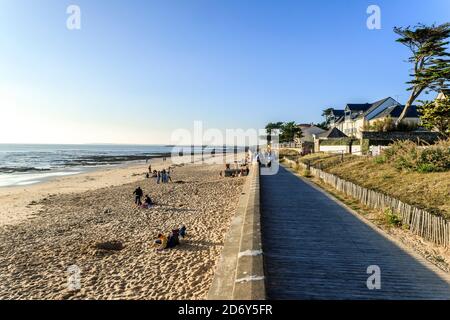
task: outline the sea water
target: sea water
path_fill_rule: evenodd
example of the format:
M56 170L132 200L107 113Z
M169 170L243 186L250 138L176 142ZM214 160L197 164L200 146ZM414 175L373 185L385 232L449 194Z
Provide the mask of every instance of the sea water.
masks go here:
M154 145L59 145L15 144L0 144L0 187L13 186L24 186L40 182L49 178L76 174L88 171L94 168L109 166L115 166L132 161L151 161L151 158L158 157L172 153L174 149L174 146ZM177 152L181 150L186 154L190 154L192 147L177 147ZM202 147L194 147L194 153L202 153ZM205 152L210 149L206 147Z

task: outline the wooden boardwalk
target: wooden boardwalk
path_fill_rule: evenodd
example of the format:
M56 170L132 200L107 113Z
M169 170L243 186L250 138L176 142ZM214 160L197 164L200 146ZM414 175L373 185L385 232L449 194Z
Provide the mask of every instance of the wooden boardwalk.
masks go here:
M262 235L265 264L267 294L269 299L450 299L450 279L449 275L417 255L399 246L320 191L310 185L281 166L278 174L273 176L261 176ZM366 283L368 278L367 266L378 265L381 271L381 289L369 290Z

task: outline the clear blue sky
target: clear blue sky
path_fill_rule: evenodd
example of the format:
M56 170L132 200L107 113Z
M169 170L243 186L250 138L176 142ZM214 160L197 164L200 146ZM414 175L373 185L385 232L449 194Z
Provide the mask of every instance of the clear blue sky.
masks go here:
M409 53L406 48L395 42L394 26L414 25L419 22L430 24L450 21L450 0L409 1L403 0L366 1L362 0L283 1L249 0L135 0L131 1L117 0L0 0L0 142L85 143L101 142L112 143L169 143L170 133L177 128L192 128L194 120L203 120L206 127L223 128L260 128L270 121L321 122L321 110L327 107L341 107L348 102L371 102L390 95L405 103L409 66L405 61ZM82 30L70 31L66 28L66 7L71 4L80 5ZM382 30L370 30L366 28L367 7L372 4L380 5Z

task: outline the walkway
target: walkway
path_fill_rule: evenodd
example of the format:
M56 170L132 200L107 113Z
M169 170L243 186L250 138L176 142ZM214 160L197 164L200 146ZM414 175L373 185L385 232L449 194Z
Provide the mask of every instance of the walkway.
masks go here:
M272 176L261 176L261 187L262 231L268 299L450 299L450 277L422 258L405 250L388 239L323 193L280 166L279 174ZM369 276L366 269L373 264L379 266L381 271L381 290L369 290L366 283Z

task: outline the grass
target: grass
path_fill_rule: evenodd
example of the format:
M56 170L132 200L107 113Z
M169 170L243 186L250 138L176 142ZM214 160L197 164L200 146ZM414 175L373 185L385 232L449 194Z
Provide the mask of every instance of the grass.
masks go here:
M303 157L297 159L306 164L309 160L311 165L317 167L321 165L322 170L336 175L346 180L367 188L387 194L409 204L426 210L435 214L450 218L450 171L440 172L427 172L425 168L422 172L416 171L398 169L391 163L379 159L383 157L377 157L373 158L348 155L344 155L344 161L341 161L341 155L320 153L316 153Z
M382 192L409 204L425 209L436 214L442 215L448 218L450 217L450 172L432 172L424 174L420 172L400 170L387 163L376 163L370 159L360 158L362 159L350 159L338 165L329 167L325 170L347 180L367 188Z
M299 152L295 150L282 148L279 151L279 157L281 158L285 156L291 157L294 156L298 156L299 154Z

